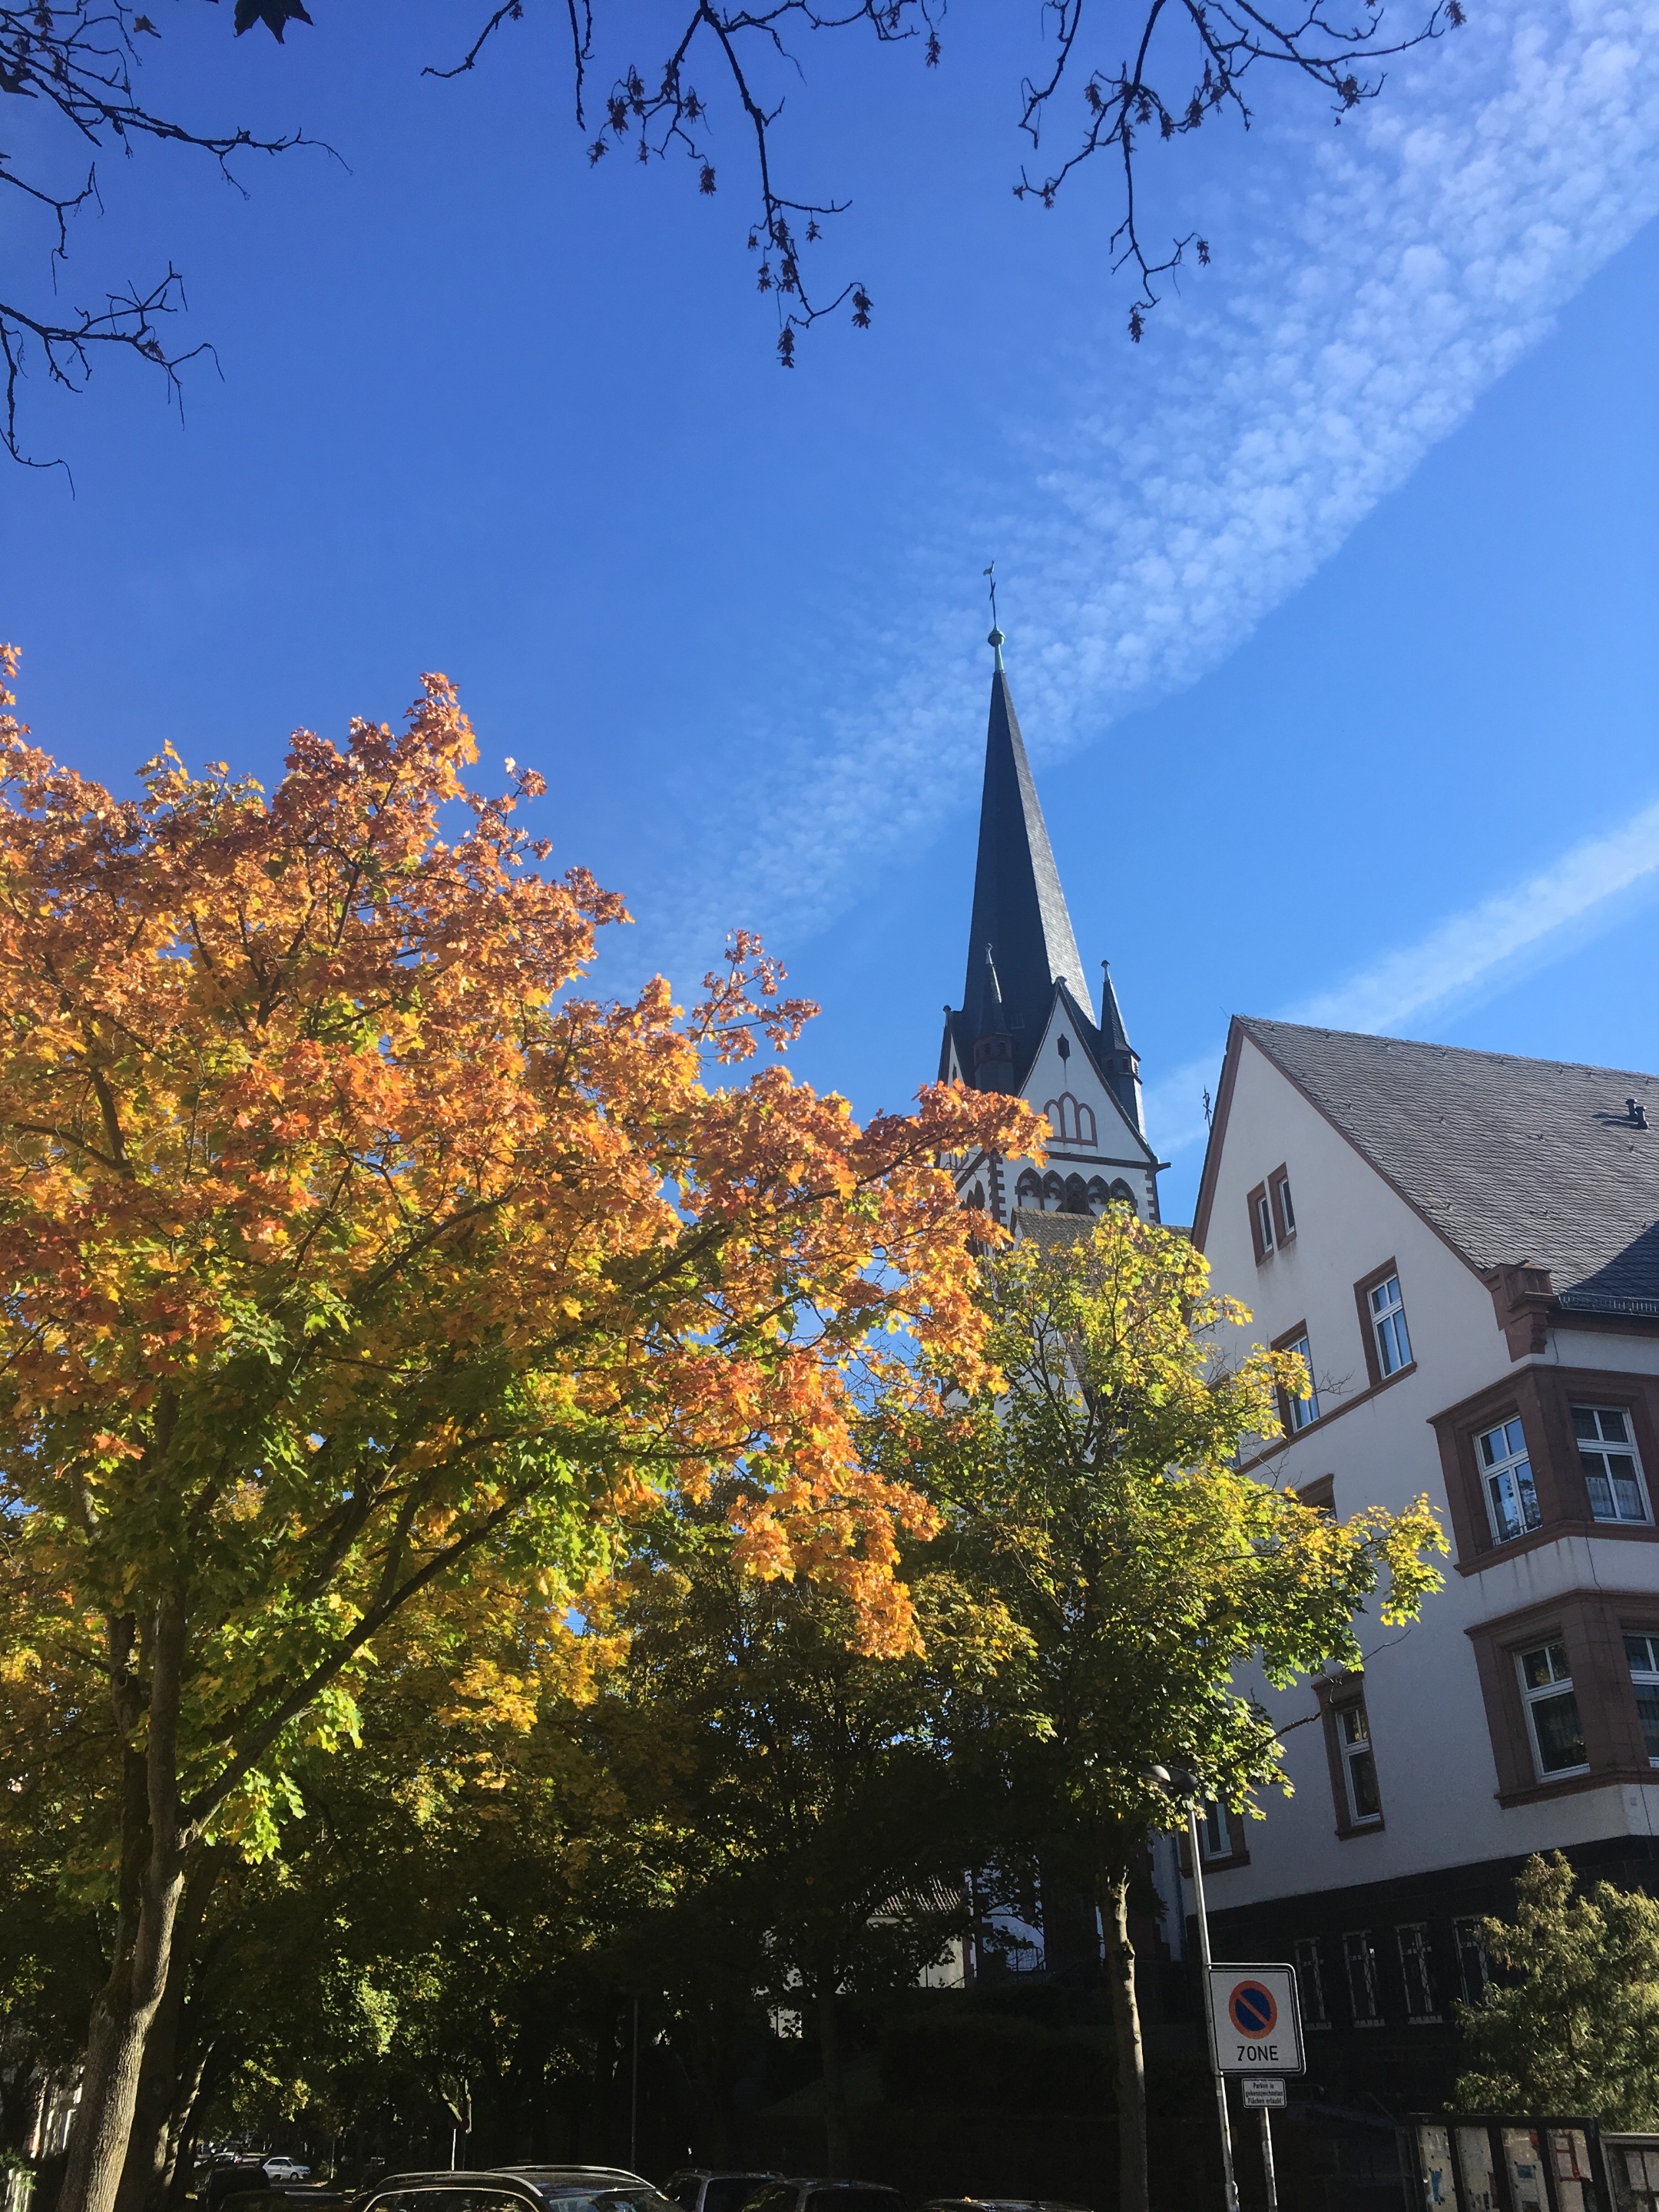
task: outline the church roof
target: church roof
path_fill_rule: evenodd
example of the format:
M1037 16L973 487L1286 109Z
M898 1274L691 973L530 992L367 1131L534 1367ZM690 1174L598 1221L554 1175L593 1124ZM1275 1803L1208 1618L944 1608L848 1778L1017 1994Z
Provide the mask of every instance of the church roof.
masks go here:
M1205 1176L1197 1234L1205 1233L1239 1037L1248 1035L1342 1134L1478 1272L1509 1263L1547 1267L1564 1306L1601 1312L1653 1310L1659 1297L1659 1079L1649 1074L1237 1017ZM1626 1103L1633 1097L1648 1126Z
M1091 1005L1083 967L1006 674L999 665L993 677L967 969L961 1012L951 1018L963 1066L972 1067L972 1043L981 1036L1005 1029L1014 1040L1014 1084L1022 1085L1050 1012L1055 983L1064 983L1079 1012Z

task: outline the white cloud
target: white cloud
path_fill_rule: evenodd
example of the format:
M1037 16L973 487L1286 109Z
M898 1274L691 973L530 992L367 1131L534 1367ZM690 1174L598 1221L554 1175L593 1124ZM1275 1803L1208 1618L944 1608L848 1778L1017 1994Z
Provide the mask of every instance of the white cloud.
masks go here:
M933 580L961 570L963 544L997 544L1040 618L1020 628L1020 704L1044 757L1069 750L1132 704L1195 680L1310 576L1524 349L1588 276L1659 208L1659 0L1486 0L1470 25L1399 74L1360 125L1307 141L1254 171L1258 198L1302 204L1297 231L1227 283L1159 312L1182 325L1146 406L1118 398L1121 377L1079 392L1066 427L1022 448L1028 473L1013 514L955 512L941 528L939 553L918 552L910 590L883 644L889 678L862 711L836 714L787 762L752 843L722 872L721 896L740 884L757 921L799 933L830 920L884 852L933 828L975 787L983 672L963 666L961 599Z
M1610 924L1620 912L1620 894L1659 887L1659 802L1655 802L1614 831L1582 841L1532 878L1443 921L1419 939L1330 989L1288 1009L1284 1018L1325 1027L1374 1033L1396 1031L1451 1002L1501 986L1528 957L1560 950L1562 939ZM1146 1115L1153 1141L1174 1154L1204 1138L1201 1093L1214 1085L1223 1052L1218 1042L1212 1052L1172 1072L1147 1090Z
M1490 982L1511 963L1659 870L1659 802L1646 807L1619 831L1581 842L1542 872L1437 927L1417 944L1395 953L1350 981L1294 1008L1289 1018L1323 1026L1376 1032L1394 1030L1447 1001Z

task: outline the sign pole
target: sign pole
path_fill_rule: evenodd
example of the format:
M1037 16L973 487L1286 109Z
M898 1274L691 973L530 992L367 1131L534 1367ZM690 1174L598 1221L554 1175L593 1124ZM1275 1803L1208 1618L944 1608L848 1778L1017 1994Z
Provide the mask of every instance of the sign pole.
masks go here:
M1278 2200L1272 2135L1270 2110L1264 2105L1260 2112L1262 2156L1268 2212L1278 2212Z
M1188 1837L1200 1956L1204 1974L1206 2010L1209 2003L1209 1984L1212 1966L1201 1866L1201 1848L1195 1802L1189 1802L1188 1811ZM1212 2033L1211 2039L1224 2172L1225 2212L1239 2212L1239 2202L1235 2175L1225 2080Z

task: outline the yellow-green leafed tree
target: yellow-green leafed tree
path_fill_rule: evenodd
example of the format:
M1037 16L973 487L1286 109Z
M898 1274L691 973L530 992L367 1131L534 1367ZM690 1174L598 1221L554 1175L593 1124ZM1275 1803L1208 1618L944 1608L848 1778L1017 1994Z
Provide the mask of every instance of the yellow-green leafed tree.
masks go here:
M116 1828L105 1863L112 1920L107 1974L94 2004L60 2212L112 2212L129 2148L145 2050L190 1917L190 1886L221 1845L258 1857L299 1810L295 1762L353 1742L363 1680L417 1608L450 1625L454 1693L533 1711L537 1676L570 1660L569 1608L655 1515L735 1475L731 1528L745 1571L808 1575L842 1593L864 1649L903 1652L915 1641L908 1594L892 1573L900 1529L930 1517L914 1492L884 1487L859 1461L853 1432L864 1382L903 1388L894 1331L974 1365L984 1332L960 1212L939 1155L973 1145L1029 1147L1032 1117L1017 1103L935 1087L915 1114L868 1122L769 1066L738 1082L720 1071L796 1034L811 1006L778 999L776 967L741 936L689 1014L659 977L622 1005L580 995L599 931L624 910L580 867L550 878L513 814L543 783L512 765L504 794L469 784L477 743L449 684L430 677L404 732L358 721L342 747L300 732L275 791L163 754L121 798L39 751L0 703L0 1668L44 1686L55 1713L99 1706ZM479 1654L534 1599L520 1689Z
M986 1737L1102 1906L1117 2045L1121 2212L1145 2212L1147 2197L1144 2069L1127 1915L1128 1887L1147 1827L1170 1824L1170 1802L1146 1771L1153 1763L1189 1770L1206 1796L1239 1807L1281 1775L1274 1723L1237 1677L1254 1667L1276 1686L1328 1667L1360 1664L1355 1617L1372 1607L1384 1624L1410 1620L1441 1579L1426 1556L1446 1547L1426 1498L1396 1516L1372 1508L1340 1523L1237 1468L1242 1446L1280 1433L1276 1393L1307 1390L1302 1363L1259 1348L1230 1362L1221 1341L1224 1324L1249 1322L1245 1310L1211 1291L1206 1262L1188 1239L1115 1207L1090 1230L1055 1243L1024 1241L984 1263L990 1352L1002 1382L962 1393L954 1420L896 1425L887 1444L923 1461L957 1573L1005 1607L1018 1632L1017 1650L998 1669L981 1713Z
M1488 1917L1480 1929L1489 1957L1505 1971L1504 1982L1488 1987L1478 2006L1459 2005L1458 2021L1476 2062L1457 2083L1456 2101L1462 2110L1594 2116L1611 2128L1646 2131L1659 2125L1659 1899L1601 1881L1581 1895L1570 1863L1559 1852L1529 1858L1516 1883L1517 1910L1512 1923Z

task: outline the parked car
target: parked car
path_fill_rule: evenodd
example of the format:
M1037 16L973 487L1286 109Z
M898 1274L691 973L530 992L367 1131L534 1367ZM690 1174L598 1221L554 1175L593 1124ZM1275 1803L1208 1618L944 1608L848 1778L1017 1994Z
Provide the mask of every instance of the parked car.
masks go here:
M740 2212L762 2189L785 2178L778 2170L760 2171L684 2169L672 2175L663 2185L664 2193L685 2212Z
M199 2202L210 2212L216 2212L233 2197L251 2192L269 2191L273 2185L262 2161L257 2157L235 2159L228 2163L216 2164L198 2192Z
M793 2177L765 2185L750 2200L748 2212L904 2212L899 2191L885 2185L830 2178Z
M1061 2200L960 2197L930 2199L920 2208L920 2212L1091 2212L1091 2209Z
M264 2169L272 2183L305 2182L310 2179L310 2167L281 2154L271 2154L263 2160Z
M678 2212L678 2208L643 2178L620 2168L529 2165L510 2168L446 2170L381 2176L358 2195L353 2212Z

